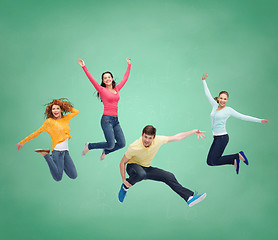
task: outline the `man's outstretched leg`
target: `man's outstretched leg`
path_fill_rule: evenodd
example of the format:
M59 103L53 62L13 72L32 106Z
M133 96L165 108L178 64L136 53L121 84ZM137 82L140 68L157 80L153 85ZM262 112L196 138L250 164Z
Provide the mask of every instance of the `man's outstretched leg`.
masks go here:
M145 168L146 174L146 179L163 182L168 185L168 186L185 200L189 206L190 207L202 201L206 197L206 193L204 193L200 195L194 195L194 192L184 187L178 182L173 173L157 168L153 167L152 167L147 167L149 168Z

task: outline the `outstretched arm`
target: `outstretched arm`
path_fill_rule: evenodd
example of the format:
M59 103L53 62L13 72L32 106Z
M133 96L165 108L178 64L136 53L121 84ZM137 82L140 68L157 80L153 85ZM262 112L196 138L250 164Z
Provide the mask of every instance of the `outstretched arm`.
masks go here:
M187 132L184 132L177 134L173 136L168 137L168 142L173 142L180 141L194 134L196 134L198 138L198 140L200 136L203 140L203 137L207 138L206 137L203 133L206 131L201 131L197 129L192 130Z
M18 145L18 148L16 149L20 150L22 148L25 143L35 138L43 132L45 131L44 127L44 123L38 130L28 136L24 139L15 145Z
M129 188L133 186L126 180L125 172L125 168L127 163L130 159L129 159L124 155L120 163L120 172L122 179L124 185Z
M102 88L92 76L91 74L85 65L84 61L80 59L78 59L78 62L79 64L83 69L85 73L89 79L90 81L98 92L100 92Z
M116 87L117 91L120 91L121 89L125 84L128 79L130 72L131 65L130 58L126 58L126 60L128 64L127 70L126 71L122 80Z
M217 105L217 103L211 95L211 94L206 83L206 81L205 81L208 76L208 73L207 72L204 76L203 74L202 80L204 88L205 94L207 98L212 106Z
M242 120L247 121L255 122L264 124L269 122L268 120L262 119L257 118L242 114L234 110L235 109L230 108L231 117L232 116Z

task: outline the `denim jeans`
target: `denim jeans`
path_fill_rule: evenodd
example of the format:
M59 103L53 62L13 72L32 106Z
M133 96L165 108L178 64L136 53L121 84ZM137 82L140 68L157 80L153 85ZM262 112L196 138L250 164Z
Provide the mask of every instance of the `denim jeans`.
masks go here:
M239 159L239 154L234 154L222 156L223 153L229 141L229 137L228 134L226 134L224 135L218 136L214 136L214 140L209 151L209 153L207 157L207 164L210 166L231 165L233 165L235 159Z
M88 146L89 150L94 149L104 149L106 155L122 148L125 147L125 138L119 122L117 117L105 115L103 115L101 119L101 126L103 130L106 141L106 142L91 143L90 142Z
M51 173L54 180L59 181L61 180L63 175L63 170L70 178L75 179L77 176L77 172L74 164L67 150L63 151L59 151L53 150L52 153L52 157L48 154L44 156L47 162Z
M127 173L129 174L129 178L125 179L131 184L134 185L134 184L143 180L151 180L163 182L166 184L186 201L187 201L190 196L194 196L192 195L195 193L179 184L173 173L158 168L152 167L144 167L140 165L133 163L130 164L127 164Z

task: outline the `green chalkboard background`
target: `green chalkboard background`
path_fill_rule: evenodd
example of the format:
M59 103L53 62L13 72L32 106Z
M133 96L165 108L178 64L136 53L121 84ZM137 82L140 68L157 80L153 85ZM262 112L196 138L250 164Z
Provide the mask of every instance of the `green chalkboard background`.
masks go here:
M277 239L278 194L277 127L277 50L278 32L277 1L219 1L182 0L98 1L68 1L2 0L0 4L1 54L1 107L0 228L0 238L12 240L51 239L83 240L88 239L238 239ZM132 67L129 80L122 90L119 105L119 117L128 145L138 138L144 125L153 124L158 130L158 134L169 136L196 128L207 131L207 139L198 141L194 135L180 142L163 145L151 165L173 172L181 183L188 188L208 193L206 200L190 209L183 200L164 184L150 181L143 181L130 190L123 204L118 203L117 196L121 181L119 163L127 147L107 157L103 162L98 161L102 150L91 151L82 159L81 152L86 141L102 141L104 136L99 124L103 109L102 103L96 99L95 90L76 61L82 57L94 77L99 81L102 72L110 70L118 82L122 79L127 66L126 57L132 58ZM51 139L46 132L25 145L21 151L17 151L15 144L40 127L43 122L44 104L55 98L68 97L81 113L70 122L71 132L70 153L76 165L79 177L73 181L64 175L62 182L54 182L45 161L39 154L34 153L34 148L51 148ZM231 118L226 125L231 139L225 153L232 153L244 150L250 161L250 166L241 165L238 177L232 166L210 167L206 164L206 158L212 139L210 120L211 107L204 94L201 77L207 71L209 75L207 82L212 94L216 96L220 90L230 91L229 105L241 113L270 120L269 124L263 125Z

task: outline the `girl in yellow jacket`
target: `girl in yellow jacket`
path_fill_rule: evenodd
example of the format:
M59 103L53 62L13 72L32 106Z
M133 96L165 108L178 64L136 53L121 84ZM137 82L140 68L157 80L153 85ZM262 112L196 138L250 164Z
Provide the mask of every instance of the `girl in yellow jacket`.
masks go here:
M18 143L17 143L19 151L25 143L33 139L43 132L46 131L50 136L52 140L52 155L53 156L49 155L51 149L36 149L35 151L42 155L46 160L48 164L49 168L54 180L59 181L61 180L63 175L63 170L70 178L75 179L77 176L77 172L74 164L69 154L68 144L68 140L71 138L70 133L69 121L79 113L79 111L73 108L71 103L65 99L56 99L51 102L45 105L47 106L45 112L46 120L40 128L36 131Z

